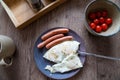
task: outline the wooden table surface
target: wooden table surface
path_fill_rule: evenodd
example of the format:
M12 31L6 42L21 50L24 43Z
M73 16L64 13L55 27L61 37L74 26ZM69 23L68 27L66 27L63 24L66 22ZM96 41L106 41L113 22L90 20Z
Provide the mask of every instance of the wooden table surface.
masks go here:
M16 45L16 51L14 57L13 64L11 67L5 68L0 67L0 80L53 80L43 75L38 69L35 63L33 55L33 47L35 42L40 34L46 30L56 27L60 27L60 26L69 28L73 30L80 35L83 39L85 43L85 47L87 52L91 52L103 55L116 57L120 57L120 33L118 33L113 36L105 38L106 37L99 37L91 35L86 29L84 25L84 16L83 16L86 5L92 0L71 0L67 2L58 7L42 17L26 27L25 29L21 30L16 29L9 18L7 14L1 5L0 6L0 34L9 36L10 37L13 39ZM87 56L85 64L81 71L76 75L68 80L120 80L120 61L115 61L98 58L90 56ZM114 2L120 7L120 0L111 0Z

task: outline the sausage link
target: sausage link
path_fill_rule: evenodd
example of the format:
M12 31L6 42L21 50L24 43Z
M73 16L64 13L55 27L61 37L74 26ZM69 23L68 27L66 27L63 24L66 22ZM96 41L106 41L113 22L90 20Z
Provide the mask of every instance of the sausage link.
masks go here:
M54 40L46 45L46 48L49 49L54 46L64 41L71 40L74 38L71 36L67 36Z
M69 29L63 28L59 28L61 29L56 29L51 31L47 33L40 38L43 40L45 40L53 36L54 35L59 34L68 33L69 31Z
M42 42L37 45L38 48L42 48L43 47L47 44L54 40L59 38L64 37L64 34L58 34L56 35L55 35L49 38Z

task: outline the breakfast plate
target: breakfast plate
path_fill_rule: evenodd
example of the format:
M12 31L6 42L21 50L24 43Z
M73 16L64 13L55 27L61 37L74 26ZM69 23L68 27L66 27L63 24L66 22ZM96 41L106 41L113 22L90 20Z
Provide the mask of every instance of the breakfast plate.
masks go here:
M35 42L34 49L34 58L37 66L40 71L45 75L50 78L55 79L65 79L69 78L73 76L79 72L81 68L73 70L68 72L62 73L56 72L58 73L51 73L50 71L46 70L45 71L45 67L48 65L52 65L56 63L54 63L49 61L44 58L43 57L43 56L48 49L44 48L46 47L40 48L42 49L37 48L37 46L41 41L42 43L41 36L43 35L50 31L56 29L63 28L65 27L55 27L57 28L53 28L46 31L38 37L37 41ZM79 51L85 51L84 41L82 39L77 33L70 29L69 30L69 31L66 35L65 33L66 36L69 35L74 37L74 40L79 41L77 42L81 42L80 43ZM83 65L84 65L85 61L85 55L80 56L79 54L79 57Z

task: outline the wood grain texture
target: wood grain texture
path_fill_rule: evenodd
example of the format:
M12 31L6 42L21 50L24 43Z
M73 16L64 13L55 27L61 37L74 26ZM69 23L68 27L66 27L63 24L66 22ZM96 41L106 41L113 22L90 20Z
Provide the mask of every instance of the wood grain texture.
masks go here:
M22 30L15 29L14 25L13 24L6 13L2 6L0 4L0 34L9 36L10 37L13 39L16 45L16 51L14 57L13 65L12 66L8 68L4 68L0 67L0 80L53 80L49 78L48 78L41 73L38 69L35 63L33 55L33 47L35 42L40 34L46 30L56 27L60 27L60 26L69 28L77 32L84 40L86 48L86 51L109 56L120 57L120 33L117 33L116 35L109 37L105 38L103 37L97 37L90 34L86 29L84 25L84 12L86 5L92 0L70 0L67 2L60 6L55 9L34 22L24 29ZM66 80L120 80L120 61L114 61L103 59L87 56L86 63L85 61L85 65L83 68L78 74L71 78ZM120 0L111 0L114 2L119 6L120 6Z

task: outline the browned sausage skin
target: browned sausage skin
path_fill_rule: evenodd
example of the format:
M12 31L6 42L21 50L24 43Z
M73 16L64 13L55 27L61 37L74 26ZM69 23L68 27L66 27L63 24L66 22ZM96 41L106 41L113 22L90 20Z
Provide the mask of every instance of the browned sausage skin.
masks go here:
M64 41L71 40L74 38L71 36L66 36L55 40L51 42L46 45L46 48L49 49L54 46Z
M42 42L37 45L38 48L42 48L43 47L52 41L59 38L64 37L64 34L59 34L55 35L49 38Z
M56 29L51 31L47 33L40 38L43 40L45 40L53 36L54 35L59 34L68 33L69 31L69 29L63 28L59 28L61 29Z

